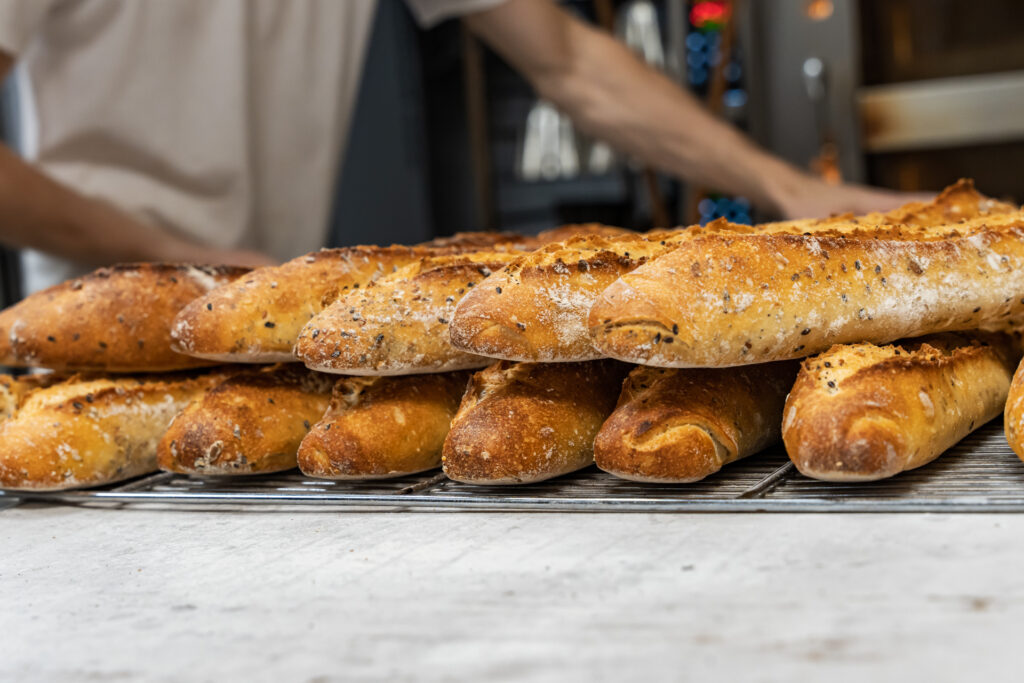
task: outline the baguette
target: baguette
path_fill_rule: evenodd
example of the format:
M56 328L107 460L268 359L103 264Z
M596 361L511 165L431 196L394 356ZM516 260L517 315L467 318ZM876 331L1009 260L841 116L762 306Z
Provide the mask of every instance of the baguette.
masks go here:
M108 484L157 470L157 444L175 415L194 399L223 379L225 375L220 371L200 374L126 376L113 378L90 378L75 376L51 386L30 390L21 400L12 416L0 423L0 487L17 490L62 490Z
M199 367L211 364L176 352L171 349L170 328L179 310L195 298L244 274L248 269L152 263L139 263L102 268L80 278L68 281L34 294L0 313L0 330L6 330L8 348L5 359L6 365L44 367L69 371L135 372L159 372Z
M307 324L300 334L296 346L296 354L309 367L318 371L356 375L392 375L440 372L482 367L490 363L488 359L456 350L450 343L448 325L458 300L494 270L516 257L512 254L499 252L476 253L425 258L365 288L347 292Z
M805 361L784 408L783 437L788 454L801 474L828 481L867 481L885 478L930 462L975 429L999 415L1005 403L1013 371L1020 354L1017 342L1008 335L982 333L964 334L947 333L885 346L862 344L836 346L825 353Z
M395 377L345 377L338 379L330 405L322 420L315 425L303 441L298 452L298 464L304 474L314 477L340 480L389 478L430 470L440 466L442 446L469 378L468 371Z
M489 277L460 301L453 314L450 335L453 346L459 350L484 356L521 361L554 362L593 360L601 355L591 347L586 318L590 307L599 294L620 276L668 249L667 241L651 241L639 235L612 237L595 235L576 237L561 243L556 243L520 257Z
M178 315L172 331L175 349L191 356L223 362L262 363L295 361L293 348L301 328L323 308L322 299L332 291L362 286L434 252L427 249L399 246L384 247L356 246L323 250L293 259L281 265L256 269L247 276L191 302Z
M637 363L667 367L718 367L799 358L823 351L833 345L863 341L881 343L935 332L1007 327L1024 311L1024 219L1019 212L977 219L947 227L877 226L869 230L803 235L773 234L730 235L710 234L680 243L676 249L622 276L602 293L591 309L589 321L594 347L604 355Z
M451 479L472 484L516 484L538 482L592 465L594 439L602 424L612 411L623 379L629 370L628 366L607 360L589 362L549 364L499 362L473 375L444 444L443 455L444 472Z
M327 409L334 378L311 372L296 363L263 367L234 375L191 402L173 421L158 445L158 460L160 469L177 473L211 475L268 473L291 469L296 466L296 453L302 440Z
M1004 430L1007 441L1011 449L1024 461L1024 361L1018 367L1012 379L1004 412Z
M797 363L786 362L727 369L670 369L639 366L632 371L624 384L616 409L601 428L594 442L595 461L598 467L618 477L641 482L686 483L698 481L718 471L725 465L758 452L779 441L784 402L798 370Z
M1015 212L1015 206L994 201L975 191L970 181L959 181L930 202L913 202L889 213L877 213L859 217L848 215L765 224L754 227L734 225L720 219L705 226L679 230L660 230L643 235L611 236L601 234L578 237L521 256L469 293L458 305L451 324L452 343L457 349L481 355L512 360L554 362L590 360L604 355L591 344L587 315L600 294L618 278L650 260L671 252L682 242L710 234L735 235L751 234L858 233L869 227L899 225L930 227L967 219Z
M648 235L604 236L581 236L522 255L488 278L460 301L453 315L450 333L453 346L465 352L501 359L537 362L576 362L605 357L592 343L588 323L590 309L602 292L622 276L648 261L673 251L681 242L709 234L746 235L761 231L797 234L810 230L860 229L844 219L805 220L771 224L754 228L719 219L703 227L695 226L684 230L660 231Z

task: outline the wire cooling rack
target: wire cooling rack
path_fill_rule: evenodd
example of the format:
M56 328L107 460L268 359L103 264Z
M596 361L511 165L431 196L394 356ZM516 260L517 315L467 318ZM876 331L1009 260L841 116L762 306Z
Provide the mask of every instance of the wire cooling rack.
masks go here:
M592 468L542 483L518 486L475 486L454 482L435 472L398 479L363 482L337 482L306 478L296 471L249 477L193 477L160 472L119 486L85 491L36 493L0 492L0 507L28 501L108 507L139 506L173 508L189 508L293 509L297 506L316 506L375 511L434 510L658 512L1024 512L1024 465L1007 446L999 419L983 427L929 465L881 482L840 484L820 482L803 477L791 466L781 446L748 458L699 483L682 485L639 484L622 480Z

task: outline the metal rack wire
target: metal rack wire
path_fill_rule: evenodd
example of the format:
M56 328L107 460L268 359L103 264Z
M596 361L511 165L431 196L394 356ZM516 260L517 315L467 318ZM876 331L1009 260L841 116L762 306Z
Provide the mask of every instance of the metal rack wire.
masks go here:
M473 486L454 482L435 472L398 479L363 482L339 482L309 479L296 472L248 477L191 477L161 472L119 486L87 491L36 493L0 492L0 507L18 502L45 502L106 507L138 506L172 508L189 508L293 509L297 506L319 506L376 511L427 510L657 512L1024 512L1024 465L1007 446L999 419L984 426L930 465L881 482L840 484L819 482L801 476L789 462L781 448L772 449L731 466L702 482L686 485L639 484L618 479L592 468L543 483L518 486Z

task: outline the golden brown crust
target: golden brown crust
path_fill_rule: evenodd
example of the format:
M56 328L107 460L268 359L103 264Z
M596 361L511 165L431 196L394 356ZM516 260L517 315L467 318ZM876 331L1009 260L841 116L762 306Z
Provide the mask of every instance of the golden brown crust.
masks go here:
M1005 402L1013 370L1020 356L1019 345L1008 335L981 333L961 334L947 333L887 346L860 344L836 346L825 353L805 361L784 408L782 434L789 456L802 474L827 481L864 481L884 478L926 464L981 425L1000 414Z
M866 341L880 343L928 333L1006 326L1024 310L1024 219L1018 213L968 221L954 227L910 229L898 225L883 237L879 231L833 235L762 234L733 236L707 235L681 243L676 249L623 276L603 292L591 309L589 323L594 346L605 355L633 362L668 367L717 367L798 358L827 349L833 344ZM892 234L910 234L914 237L891 238Z
M620 276L668 249L665 241L650 241L638 235L617 236L588 235L553 244L520 257L489 277L460 301L454 313L450 332L452 344L460 350L485 356L524 361L556 362L590 360L601 355L592 349L586 323L588 311L599 294Z
M997 201L978 192L971 179L961 179L945 189L931 201L911 203L882 215L885 223L928 226L957 223L976 218L1017 212L1021 208L1014 204Z
M570 239L524 255L489 278L460 302L451 326L452 344L463 351L510 360L552 362L591 360L604 355L592 346L586 316L602 291L614 283L616 279L652 259L664 256L683 242L710 235L731 236L766 234L887 237L897 239L937 238L950 230L934 226L1014 211L1013 205L997 203L976 192L967 180L944 190L933 202L908 204L893 212L856 217L848 215L746 226L731 224L723 219L685 229L659 230L644 234L608 235L599 232Z
M450 342L448 326L458 300L496 269L513 259L514 255L501 252L478 252L469 254L425 258L365 288L348 292L308 323L299 335L295 353L310 368L326 372L360 375L392 375L450 371L485 366L489 360L454 349Z
M14 415L0 424L0 487L18 490L61 490L102 485L157 470L156 446L173 417L195 397L222 380L224 376L220 371L212 373L144 376L90 379L75 376L63 382L32 391L24 397Z
M783 405L798 368L795 361L727 369L669 369L639 366L632 371L624 384L616 409L602 427L595 441L595 463L602 469L621 478L644 482L685 483L698 481L716 472L724 465L756 453L779 440Z
M333 291L359 287L432 253L431 250L400 246L355 246L335 249L326 249L293 259L279 266L259 268L228 286L222 287L192 302L182 310L174 324L172 335L177 349L193 356L227 362L294 362L293 348L301 328L323 308L322 298Z
M228 378L192 402L173 420L157 447L160 469L179 473L208 475L269 473L295 468L298 446L314 423L320 419L327 407L335 378L312 372L297 364L282 364L242 372Z
M441 449L469 377L468 371L396 377L343 377L338 380L328 411L303 441L298 454L298 465L307 476L332 479L374 479L400 476L437 468L441 461Z
M1004 411L1004 431L1008 443L1017 456L1024 461L1024 361L1018 367L1012 379Z
M0 313L0 330L5 330L10 348L6 364L75 371L130 372L158 372L199 367L211 364L171 350L170 328L177 313L193 299L248 272L242 268L149 263L119 265L101 269L34 294Z
M22 366L14 352L11 342L10 335L10 321L9 317L0 312L0 366L5 366L11 368Z
M479 484L514 484L536 482L577 470L592 463L594 439L601 425L613 409L621 382L629 367L612 361L600 360L591 362L550 364L499 362L473 375L444 445L443 466L447 476L458 481Z

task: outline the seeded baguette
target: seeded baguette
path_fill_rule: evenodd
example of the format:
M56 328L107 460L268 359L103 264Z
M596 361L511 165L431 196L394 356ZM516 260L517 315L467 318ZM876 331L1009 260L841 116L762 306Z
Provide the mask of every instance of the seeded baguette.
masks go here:
M595 440L595 461L598 467L618 477L641 482L680 483L696 482L718 471L725 465L758 452L779 441L784 402L798 370L797 362L785 362L735 368L715 369L669 369L639 366L634 368L625 382L615 410L601 428Z
M963 334L947 333L885 346L864 343L838 346L805 361L785 405L782 432L788 455L802 474L827 481L867 481L885 478L929 463L978 427L999 415L1005 404L1013 370L1021 354L1017 342L1008 335L980 333Z
M302 442L298 452L298 463L304 474L314 477L341 480L390 478L429 470L440 467L443 443L466 387L470 372L455 372L394 377L343 377L338 379L327 411Z
M5 365L51 368L64 371L131 372L159 372L199 367L211 364L171 350L170 327L179 310L197 297L246 273L248 269L173 264L139 263L102 268L82 277L59 284L31 295L0 313L0 330L6 330L8 348Z
M322 309L323 296L338 289L357 288L430 254L431 250L401 246L356 246L323 250L293 259L281 265L256 269L247 276L193 301L180 312L174 324L172 335L176 350L196 357L226 362L261 363L294 361L293 348L301 328Z
M473 375L444 444L443 465L445 474L454 480L476 484L516 484L538 482L592 465L594 439L603 422L612 411L628 366L613 361L599 360L590 362L550 364L499 362Z
M1004 430L1007 441L1011 448L1024 461L1024 361L1018 367L1012 379L1004 412Z
M652 242L638 235L611 238L599 235L572 238L566 242L553 244L517 259L489 277L460 301L453 314L450 336L453 347L470 353L513 360L552 362L591 360L600 356L591 346L586 323L589 308L598 295L622 274L645 262L650 256L666 249L662 242Z
M665 367L720 367L798 358L825 350L832 345L865 341L880 343L936 332L1012 326L1024 310L1024 219L1017 213L982 218L942 228L878 227L859 233L796 235L780 234L706 235L681 243L675 250L623 276L601 294L591 310L589 322L595 348L604 355L632 362Z
M219 371L199 374L147 375L92 379L76 376L50 386L31 390L25 394L11 416L0 424L0 488L19 490L63 490L108 484L157 470L157 445L174 416L192 400L222 380L225 375Z
M997 202L978 193L969 181L959 181L930 202L913 202L889 213L878 213L857 217L846 215L766 224L754 227L734 225L720 219L700 228L695 226L684 230L662 230L642 235L610 236L601 234L578 237L525 254L495 273L461 300L455 312L451 327L452 345L464 351L497 358L524 361L557 362L590 360L604 355L592 346L587 315L600 294L620 277L648 261L673 251L681 242L710 234L737 235L747 234L860 233L875 226L901 225L930 228L967 219L1015 212L1014 205Z
M428 257L362 289L347 292L307 324L300 334L296 346L296 354L309 367L318 371L355 375L394 375L442 372L482 367L491 362L484 358L457 350L450 343L448 326L457 301L492 272L514 258L513 254L501 252L476 252L470 254Z
M310 371L298 364L282 364L244 371L227 378L209 391L197 397L173 420L158 446L159 469L177 473L211 475L237 475L275 472L296 468L296 454L300 443L327 408L335 378Z

